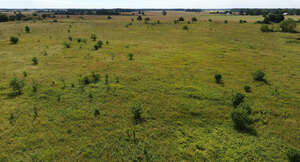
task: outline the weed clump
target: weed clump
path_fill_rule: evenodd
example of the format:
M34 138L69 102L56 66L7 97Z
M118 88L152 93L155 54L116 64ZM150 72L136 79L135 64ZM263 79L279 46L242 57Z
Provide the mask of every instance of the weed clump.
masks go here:
M103 44L103 43L100 39L95 46L94 44L94 49L97 50L100 48L102 48Z
M29 26L25 26L25 31L26 33L30 33L30 27Z
M242 102L244 102L245 95L240 93L236 93L238 94L235 94L232 100L233 105L235 108L239 106Z
M186 26L183 26L183 30L188 30L189 29L188 26L184 25Z
M134 60L133 59L133 55L134 54L130 53L128 55L130 61Z
M295 148L289 148L287 152L287 154L289 162L300 162L300 150Z
M85 85L86 85L99 82L100 80L100 75L95 73L92 73L92 74L84 76L79 80L80 84Z
M66 43L66 41L64 44L65 48L70 48L71 47L70 43Z
M251 91L251 87L247 85L245 86L244 87L245 92L250 93Z
M37 65L38 63L38 61L37 57L33 57L32 59L33 65Z
M10 39L11 44L17 44L19 40L19 38L14 36L11 36Z
M264 80L265 73L263 71L259 70L255 72L252 74L254 80L257 81L264 81L265 79Z
M214 75L216 82L216 83L220 84L222 81L222 75L220 74L215 74L215 77Z
M19 79L16 77L15 77L10 81L9 86L12 88L13 92L11 95L14 96L18 96L22 94L22 90L25 85L24 81Z
M132 111L134 120L136 124L140 122L142 119L142 106L139 104L134 104L132 107Z
M98 40L97 39L97 38L96 34L92 33L94 34L91 34L91 39L94 41Z
M97 109L95 109L94 112L94 116L96 117L100 115L100 111Z

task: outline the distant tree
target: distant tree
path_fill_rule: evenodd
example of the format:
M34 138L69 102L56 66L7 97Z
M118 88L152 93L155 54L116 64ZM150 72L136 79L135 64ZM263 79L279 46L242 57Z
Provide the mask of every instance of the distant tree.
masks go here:
M285 19L282 23L281 21L280 27L283 33L284 32L296 32L297 22L290 18L286 20Z
M9 17L4 14L1 14L0 12L0 22L6 22L10 19L7 18Z
M19 38L14 36L11 36L10 39L11 44L17 44L19 40Z
M198 21L196 17L192 17L192 22L197 22Z
M167 13L164 9L162 12L163 17L164 16L168 15L167 14Z
M142 21L142 16L138 16L137 19L138 21Z
M26 33L30 33L30 27L29 26L25 26L25 31Z

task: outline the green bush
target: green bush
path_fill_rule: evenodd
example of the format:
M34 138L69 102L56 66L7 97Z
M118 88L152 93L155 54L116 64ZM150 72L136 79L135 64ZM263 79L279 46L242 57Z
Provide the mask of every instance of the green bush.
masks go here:
M9 85L13 90L14 91L14 95L17 96L22 94L22 90L25 85L24 81L19 79L16 77L15 77L10 81Z
M242 102L244 102L245 95L240 93L236 93L238 94L235 94L232 100L233 105L235 108L239 106Z
M184 25L186 26L183 26L183 30L189 30L188 26Z
M300 150L296 148L289 148L287 154L289 162L300 162Z
M273 32L273 30L269 28L269 26L265 24L263 24L260 29L262 32Z
M107 16L108 21L109 20L112 19L112 16Z
M37 57L33 57L32 59L33 65L37 65L38 63L38 61Z
M99 74L93 73L92 74L84 76L83 76L80 78L79 83L83 85L86 85L99 82L100 81L100 77L101 77Z
M96 34L92 33L94 34L91 34L91 39L94 41L98 40L97 39L97 38Z
M192 22L197 22L198 21L196 17L192 17Z
M65 42L64 44L65 48L70 48L72 46L70 44Z
M215 77L216 83L220 84L222 79L222 75L220 74L215 74Z
M295 20L288 18L290 19L284 20L285 21L281 22L280 27L282 32L292 32L290 33L296 32L296 29L297 25L296 21L293 21Z
M68 38L71 42L73 39L70 35Z
M249 116L250 114L247 110L240 107L233 109L231 113L231 117L233 122L234 122L235 127L239 130L246 130L249 126L250 125L254 122L253 121Z
M19 38L14 36L11 36L10 39L11 44L17 44L19 40Z
M253 79L256 81L264 81L264 79L265 73L263 71L259 70L255 72L251 75L253 75Z
M142 106L139 104L134 104L132 107L132 109L133 117L136 123L139 123L137 122L141 121L142 117Z
M26 33L30 33L30 29L29 26L25 26L25 31Z
M212 19L208 19L209 22L212 22Z
M224 23L227 24L228 22L228 20L225 20Z
M95 109L94 112L94 116L96 117L100 115L100 111L97 109Z
M142 16L138 16L137 19L138 21L142 21L143 20Z
M133 55L134 54L130 53L128 55L130 61L134 60L133 59Z
M184 18L183 17L179 17L178 20L179 21L184 21Z
M245 92L250 93L251 91L251 87L246 85L245 87L244 85L244 88Z

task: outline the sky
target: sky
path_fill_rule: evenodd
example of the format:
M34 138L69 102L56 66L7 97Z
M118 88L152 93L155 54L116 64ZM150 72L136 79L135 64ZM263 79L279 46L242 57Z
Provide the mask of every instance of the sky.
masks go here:
M300 8L300 0L0 0L0 8Z

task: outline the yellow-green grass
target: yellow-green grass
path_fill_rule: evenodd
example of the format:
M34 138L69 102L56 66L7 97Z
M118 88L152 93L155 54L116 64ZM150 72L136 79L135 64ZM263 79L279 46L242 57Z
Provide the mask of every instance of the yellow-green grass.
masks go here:
M113 20L107 20L105 16L73 16L69 19L59 18L57 24L50 20L31 22L9 22L0 24L0 91L0 161L29 161L33 160L50 161L129 161L137 160L154 161L287 161L286 152L288 147L300 147L300 108L300 47L299 34L279 33L261 33L259 24L253 23L263 18L256 16L232 16L208 15L197 13L169 12L167 16L161 16L160 12L147 13L151 21L160 20L161 24L152 25L134 21L132 26L126 27L134 16L113 16ZM230 115L232 108L232 97L237 91L246 94L246 102L250 104L254 112L254 118L259 119L253 126L257 132L257 136L235 130ZM25 80L24 94L11 99L7 94L12 91L8 82L15 76ZM93 72L101 74L100 83L83 86L79 84L79 79L84 75L88 75ZM143 122L136 125L133 121L132 104L142 103ZM264 71L269 84L253 81L252 73L260 69ZM103 47L96 52L93 47L96 43L89 38L93 32L105 43ZM172 22L180 16L184 16L187 21L196 16L199 21L193 24L176 24ZM217 73L222 74L224 85L216 84L214 78ZM20 40L17 45L11 45L9 41L10 36L18 36ZM38 92L32 92L32 82L38 82ZM252 86L252 93L244 93L244 85ZM87 44L77 43L76 38L87 38ZM32 65L32 57L38 57L39 65ZM23 28L27 25L31 27L31 33L25 33ZM105 75L109 75L109 85L104 84ZM94 117L94 109L100 110L100 116ZM72 44L70 48L64 48L64 41ZM133 53L133 61L129 61L128 53ZM250 23L240 24L240 19L246 20ZM24 70L28 73L27 78L22 77ZM189 30L182 30L184 25L188 26ZM68 40L69 35L73 38L72 43ZM34 119L36 109L39 117ZM115 83L118 76L121 83ZM12 113L15 119L9 119ZM63 81L67 85L63 89ZM211 23L206 20L213 19ZM228 25L223 21L228 20ZM105 44L106 39L110 44ZM56 84L52 85L53 80Z

